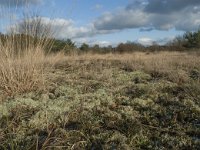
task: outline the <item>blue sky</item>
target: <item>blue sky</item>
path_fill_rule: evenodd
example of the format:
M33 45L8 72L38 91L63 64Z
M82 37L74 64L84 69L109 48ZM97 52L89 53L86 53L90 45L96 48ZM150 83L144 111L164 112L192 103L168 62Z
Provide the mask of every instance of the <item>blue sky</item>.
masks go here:
M16 22L20 20L20 15L24 10L24 6L28 4L28 11L33 12L37 12L42 17L44 22L51 23L54 29L59 29L58 33L54 36L61 39L70 38L78 44L86 42L92 45L94 44L107 45L116 45L121 42L131 41L138 42L145 45L148 45L155 41L162 44L172 39L177 35L182 35L184 32L197 30L200 26L200 0L126 0L0 0L1 11L5 15L6 10L13 10L17 3L18 7L18 10L13 11L16 17ZM0 14L1 26L5 25L7 17L2 17ZM3 30L2 26L0 30Z

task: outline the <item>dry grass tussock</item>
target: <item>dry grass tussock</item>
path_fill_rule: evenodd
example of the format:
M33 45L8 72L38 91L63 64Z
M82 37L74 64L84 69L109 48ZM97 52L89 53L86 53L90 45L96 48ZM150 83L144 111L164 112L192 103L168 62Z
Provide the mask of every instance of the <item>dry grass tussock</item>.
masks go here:
M7 95L11 95L18 94L26 92L33 91L36 89L41 91L44 87L45 78L44 77L44 70L47 65L52 66L54 62L56 62L60 58L62 54L52 55L46 55L44 49L44 43L47 44L44 42L33 44L33 43L32 39L26 39L23 41L20 34L17 38L13 35L9 36L11 37L5 37L4 39L0 39L0 90L1 90ZM28 35L27 38L29 38Z
M50 24L42 24L42 18L34 15L30 16L29 14L25 14L24 19L23 17L21 23L12 24L13 20L10 17L10 28L9 33L4 35L0 35L0 91L3 91L3 94L11 96L12 95L24 93L36 90L40 90L44 89L45 85L45 75L44 71L47 66L52 66L54 62L56 62L58 57L62 57L60 53L55 55L49 55L49 53L53 44L53 32ZM3 11L1 13L5 14ZM16 8L17 11L17 5Z
M1 73L0 80L0 88L8 94L10 95L16 93L25 92L31 90L32 90L38 86L42 80L42 74L43 62L45 58L44 54L40 47L34 48L36 47L28 47L24 49L23 48L23 53L20 49L16 55L16 50L15 50L13 41L9 39L5 39L7 40L3 43L1 40L0 45L0 75Z

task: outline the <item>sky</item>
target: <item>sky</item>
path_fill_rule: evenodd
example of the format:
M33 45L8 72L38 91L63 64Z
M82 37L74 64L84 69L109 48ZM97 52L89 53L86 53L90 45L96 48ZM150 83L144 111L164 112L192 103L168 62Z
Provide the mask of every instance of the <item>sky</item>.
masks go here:
M41 16L44 24L47 23L51 24L53 30L56 30L55 38L64 39L70 38L78 44L85 42L91 45L98 44L101 46L116 45L122 42L137 42L146 45L150 45L155 41L160 44L164 44L175 37L189 31L194 31L200 28L200 0L0 0L0 32L6 32L9 26L9 24L15 23L20 23L22 17L24 12L34 12ZM12 22L8 19L8 14L14 18Z

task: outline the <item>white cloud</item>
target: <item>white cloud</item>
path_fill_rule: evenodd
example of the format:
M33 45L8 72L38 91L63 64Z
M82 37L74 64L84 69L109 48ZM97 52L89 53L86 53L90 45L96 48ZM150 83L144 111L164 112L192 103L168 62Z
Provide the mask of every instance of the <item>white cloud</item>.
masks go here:
M91 46L93 46L97 44L98 45L101 47L110 46L108 45L113 45L115 44L109 41L103 41L95 39L89 38L85 37L87 38L84 37L83 38L79 38L75 39L74 40L77 46L81 46L82 43L86 43L90 45Z
M149 19L149 15L147 14L146 14L140 10L130 10L124 11L126 10L121 10L121 11L114 13L107 13L97 19L96 20L94 23L95 28L99 30L119 30L127 28L136 28L141 27L148 23Z
M93 37L93 36L101 34L105 34L109 32L116 32L115 30L111 31L108 31L98 30L94 28L93 24L90 24L86 26L79 26L81 27L76 26L74 21L70 19L66 20L68 19L58 18L52 19L45 17L41 17L41 23L44 25L50 26L55 38L61 39L65 39L69 38L76 42L76 43L79 47L82 43L87 43L92 46L96 44L100 45L101 47L111 45L115 45L115 46L119 43L115 43L108 41L100 40L100 41L94 38ZM152 45L154 41L156 41L160 44L163 44L172 39L173 38L156 39L152 39L148 37L142 37L135 41L146 46ZM18 23L15 27L15 31L18 32L19 32L18 28L23 22L24 21Z
M158 0L143 0L141 1L135 1L122 9L114 12L107 13L101 16L94 21L94 27L98 30L108 31L111 30L118 30L138 28L143 29L148 28L146 29L168 30L174 28L185 31L192 30L196 30L200 25L199 21L200 11L200 0L164 0L166 1Z
M114 32L116 31L109 31L97 30L92 23L84 26L76 26L75 22L71 19L56 18L52 19L45 17L41 17L41 20L43 24L51 26L52 31L55 33L55 37L60 39L64 39L68 38L73 39L85 37L92 37L99 34L105 34Z
M107 46L112 45L112 43L108 41L95 41L92 43L90 44L93 45L97 44L101 47L103 47Z
M88 26L82 26L78 27L76 26L74 21L70 19L66 19L60 18L51 19L46 17L42 17L38 19L42 20L41 21L41 24L46 25L49 27L50 27L51 31L53 32L55 37L59 39L64 39L69 38L71 39L85 37L89 37L94 36L94 35L103 33L103 31L99 32L96 30L94 28L92 24L86 25ZM23 22L24 21L21 21L16 24L17 25L12 26L12 29L16 31L14 32L21 32L20 30L20 26L22 26ZM30 22L34 19L30 19L30 21L28 22Z
M52 19L46 17L42 17L42 22L45 24L50 24L54 32L55 30L55 37L61 39L71 38L71 39L75 40L92 37L96 35L113 33L121 31L127 29L133 29L137 28L141 31L151 31L155 29L158 30L167 30L175 28L177 30L187 31L191 31L196 29L200 27L200 1L198 0L162 0L134 0L133 2L126 6L117 10L112 12L108 12L103 14L92 22L87 25L83 26L76 26L76 24L73 20L69 19L58 18ZM138 42L145 45L150 45L155 40L145 37L138 39ZM102 41L100 42L88 40L86 41L92 44L96 42L96 44L106 45L113 44L106 41ZM29 0L29 4L38 4L43 0ZM0 5L5 5L7 1L5 0L0 1ZM102 6L98 4L94 8L100 9ZM20 3L22 5L25 0L18 0ZM17 0L9 0L14 4Z
M139 43L146 46L152 45L154 41L150 38L144 37L140 38L136 41Z
M155 39L154 39L147 37L142 37L136 40L135 42L139 43L145 46L149 46L154 44L155 43L159 44L160 45L164 45L168 42L173 40L175 37L176 36L168 36L170 37L166 37Z

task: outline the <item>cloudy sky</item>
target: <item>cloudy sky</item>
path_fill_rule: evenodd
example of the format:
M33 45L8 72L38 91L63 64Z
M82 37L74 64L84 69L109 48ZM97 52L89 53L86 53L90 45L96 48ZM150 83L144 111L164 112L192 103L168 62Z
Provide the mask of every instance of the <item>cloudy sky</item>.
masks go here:
M132 41L141 43L145 45L151 44L154 40L161 44L173 38L177 35L181 35L186 31L192 31L197 30L200 26L200 0L0 0L0 28L1 32L4 32L8 26L8 14L12 14L12 16L16 22L20 22L20 19L23 13L27 11L36 12L41 16L44 23L50 23L57 32L56 37L61 39L70 38L78 43L86 42L91 44L110 45L115 45L121 42Z

